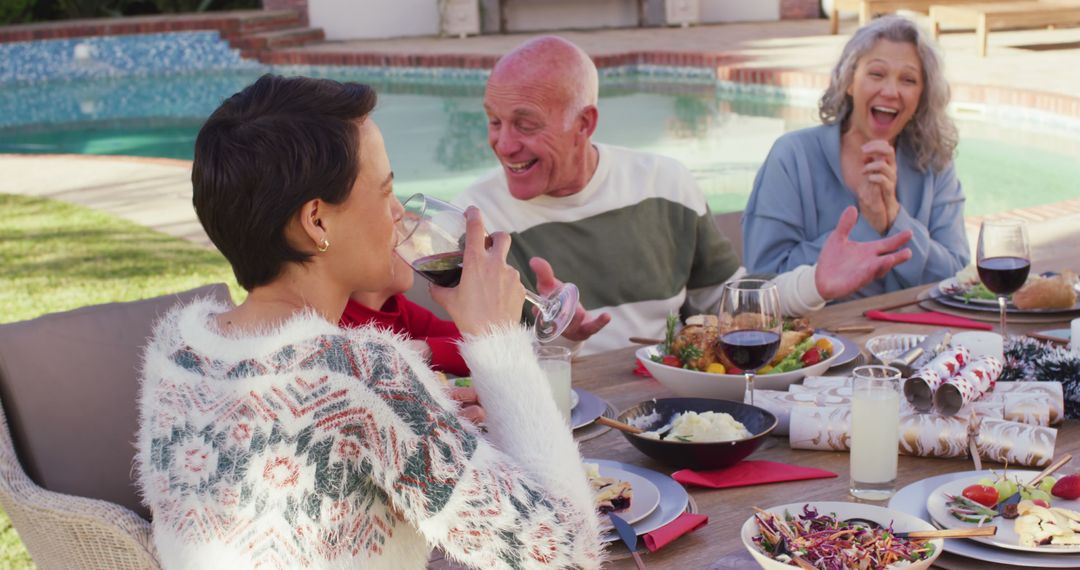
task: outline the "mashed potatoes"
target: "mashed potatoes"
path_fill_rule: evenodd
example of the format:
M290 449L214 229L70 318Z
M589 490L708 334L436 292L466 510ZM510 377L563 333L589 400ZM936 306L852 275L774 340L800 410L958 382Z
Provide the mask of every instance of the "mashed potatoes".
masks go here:
M676 415L669 426L665 426L654 431L644 432L640 436L655 439L660 439L689 442L716 442L743 439L752 435L743 424L734 419L730 414L708 411L700 413L690 411Z

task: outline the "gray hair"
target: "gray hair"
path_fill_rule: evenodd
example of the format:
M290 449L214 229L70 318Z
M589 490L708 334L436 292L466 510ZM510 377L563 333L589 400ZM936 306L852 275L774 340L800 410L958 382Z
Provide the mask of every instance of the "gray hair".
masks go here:
M945 111L950 98L950 89L943 72L943 62L938 48L916 24L907 18L891 15L878 18L857 30L845 46L839 61L831 73L830 84L819 102L819 116L824 124L846 124L852 111L852 99L846 92L853 82L855 70L860 59L882 39L911 44L915 47L922 64L923 89L915 114L901 132L906 143L915 154L918 169L924 172L931 167L938 171L945 168L953 157L958 140L956 127Z

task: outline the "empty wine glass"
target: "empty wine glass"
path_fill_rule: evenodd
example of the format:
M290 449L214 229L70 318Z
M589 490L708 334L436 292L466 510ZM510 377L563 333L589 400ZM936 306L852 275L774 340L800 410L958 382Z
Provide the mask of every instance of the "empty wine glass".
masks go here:
M414 194L403 203L404 214L394 227L397 237L396 253L400 256L418 273L436 285L444 287L456 287L461 279L466 230L466 222L463 210L452 204L423 194ZM578 304L579 295L577 287L571 283L564 283L546 296L542 296L526 288L526 299L538 309L533 332L539 341L548 342L558 337L571 322ZM490 237L487 242L490 247Z
M775 284L765 280L755 279L744 279L725 283L719 310L718 341L720 349L731 363L743 370L751 404L754 404L754 378L756 372L773 358L780 344L782 331L782 315L778 290Z
M1030 270L1030 253L1026 225L1023 221L1012 219L999 220L986 220L981 224L977 248L977 268L980 279L986 288L997 295L1000 312L1000 333L1002 338L1006 338L1007 297L1022 287L1026 281Z

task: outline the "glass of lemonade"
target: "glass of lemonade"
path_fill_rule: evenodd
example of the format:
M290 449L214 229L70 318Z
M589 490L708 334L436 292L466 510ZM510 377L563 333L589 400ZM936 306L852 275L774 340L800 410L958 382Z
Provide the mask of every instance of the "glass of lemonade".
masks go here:
M857 367L853 370L850 456L850 494L859 499L874 501L886 500L894 493L897 474L900 390L901 372L894 367L874 365Z
M546 375L553 399L566 424L570 426L571 418L571 353L568 348L559 346L540 346L535 349L540 366Z

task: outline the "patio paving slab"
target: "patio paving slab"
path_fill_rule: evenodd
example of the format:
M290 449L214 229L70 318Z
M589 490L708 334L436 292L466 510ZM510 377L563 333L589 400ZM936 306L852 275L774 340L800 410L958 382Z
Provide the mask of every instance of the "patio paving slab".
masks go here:
M705 25L686 28L638 28L556 32L596 56L648 51L723 53L746 56L743 67L781 68L826 74L835 63L845 42L858 25L853 21L843 21L838 36L828 35L828 20L821 19ZM1076 97L1080 90L1080 28L1062 28L1053 30L1024 30L996 32L990 36L989 57L977 58L974 32L944 33L940 42L946 61L946 72L951 82L969 85L989 85L1052 92ZM291 53L363 53L423 55L451 54L499 56L537 33L475 36L462 39L430 37L327 42L286 50ZM913 15L925 28L928 19L921 15Z

